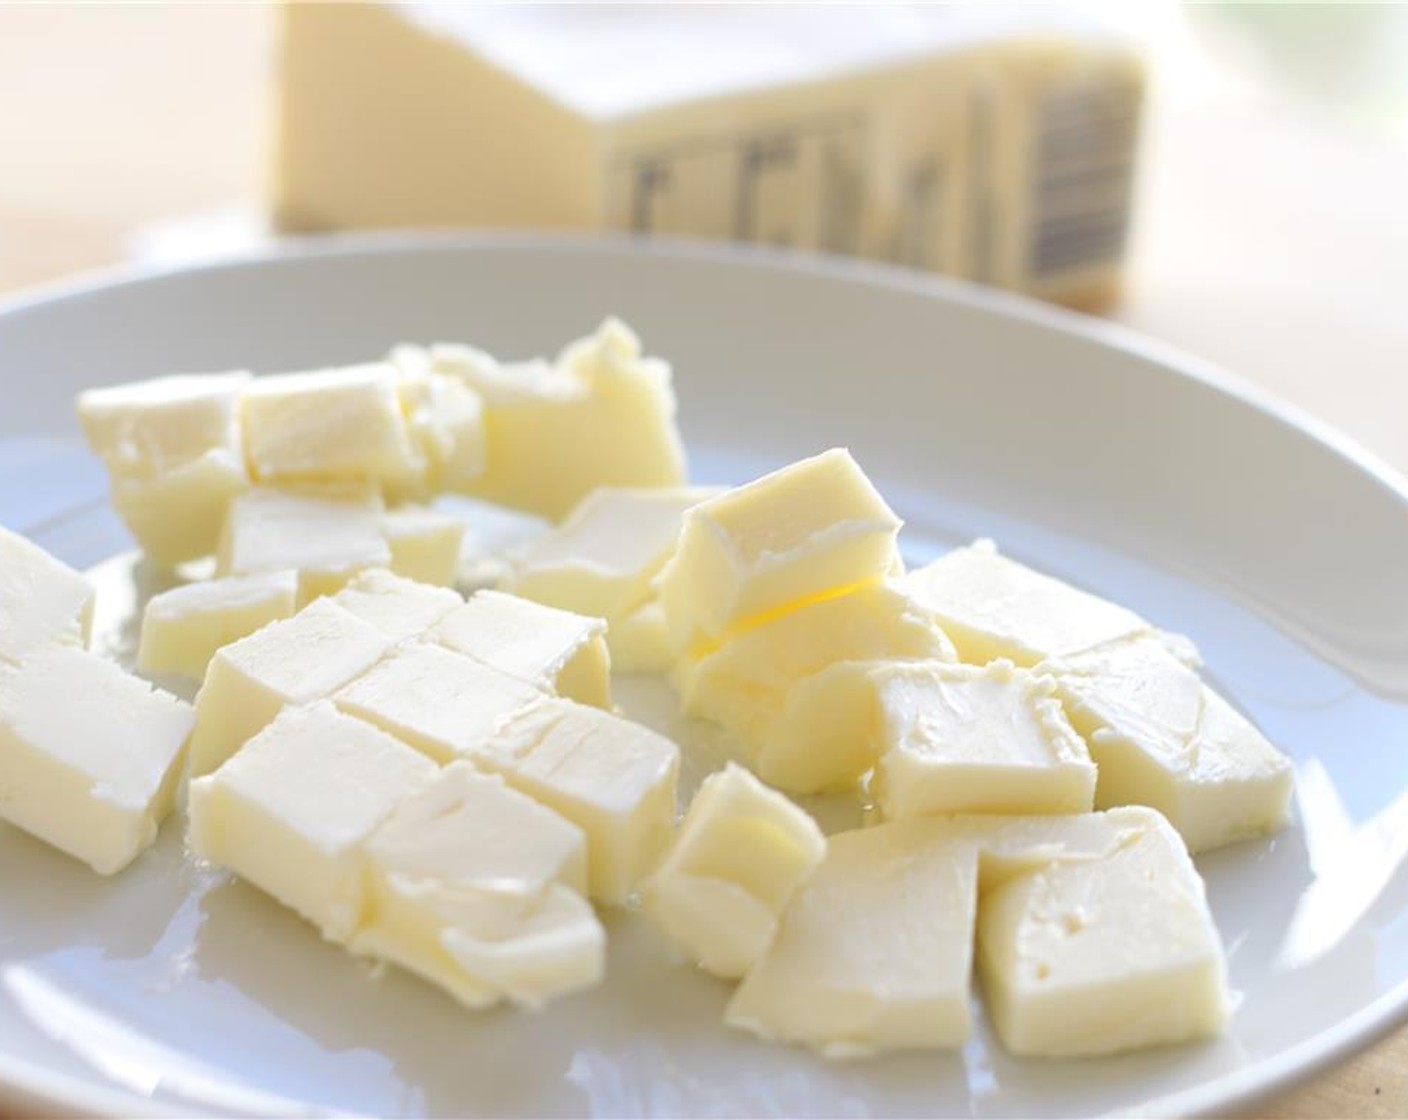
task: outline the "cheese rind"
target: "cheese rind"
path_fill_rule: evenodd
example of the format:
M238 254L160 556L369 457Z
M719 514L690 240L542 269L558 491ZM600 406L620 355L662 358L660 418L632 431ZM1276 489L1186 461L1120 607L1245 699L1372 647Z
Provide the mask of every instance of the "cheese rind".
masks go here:
M331 597L334 602L395 642L423 634L465 601L453 590L415 581L382 569L371 569L357 574L339 591Z
M20 534L0 527L0 661L18 663L34 652L52 644L86 646L90 636L95 592L87 579Z
M682 822L672 848L641 890L641 908L664 933L707 971L725 978L741 977L767 949L776 929L779 914L826 853L826 841L817 825L803 810L735 764L705 779Z
M36 651L19 666L0 666L0 816L106 875L122 869L154 841L160 824L171 810L185 747L195 718L189 705L122 671L118 666L78 647L52 646Z
M220 648L257 631L268 623L292 616L296 606L297 578L294 572L276 572L252 576L224 578L182 585L151 597L144 608L137 662L144 673L171 673L202 680L211 659Z
M407 505L386 511L382 519L382 531L390 551L389 567L396 574L415 581L449 587L456 583L465 528L464 522L458 518L423 506Z

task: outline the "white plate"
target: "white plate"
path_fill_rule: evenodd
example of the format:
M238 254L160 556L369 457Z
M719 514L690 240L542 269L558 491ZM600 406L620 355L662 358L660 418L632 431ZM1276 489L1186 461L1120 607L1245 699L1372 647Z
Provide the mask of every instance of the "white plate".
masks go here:
M91 567L127 545L103 498L102 474L76 443L70 398L82 387L170 371L250 366L260 371L362 359L404 339L469 339L507 355L543 352L619 311L676 364L682 421L700 478L731 481L834 444L848 444L908 521L905 543L914 560L977 534L992 534L1014 554L1116 599L1199 642L1215 679L1296 760L1297 821L1282 835L1201 859L1241 1003L1221 1041L1097 1062L1014 1061L983 1036L963 1051L837 1065L723 1030L724 986L669 962L646 931L614 918L609 984L537 1014L471 1014L405 975L375 977L255 891L183 861L178 824L127 874L108 882L12 830L0 830L0 1104L126 1111L352 1111L385 1114L1015 1115L1201 1111L1233 1105L1343 1055L1402 1017L1408 994L1408 672L1408 487L1384 468L1218 375L1101 324L963 287L880 269L723 251L542 240L394 238L311 245L269 259L74 288L0 311L0 522L27 531L72 563ZM658 694L636 689L629 698L669 721Z

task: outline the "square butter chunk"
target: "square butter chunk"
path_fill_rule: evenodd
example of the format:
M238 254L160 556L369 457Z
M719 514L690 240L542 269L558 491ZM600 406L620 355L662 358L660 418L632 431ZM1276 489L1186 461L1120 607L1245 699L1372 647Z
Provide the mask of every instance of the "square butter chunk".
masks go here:
M607 635L607 644L613 671L627 674L664 673L674 662L675 652L672 646L663 609L658 600L653 599L620 619L609 624Z
M382 519L382 531L390 551L390 569L398 575L423 583L450 586L456 582L466 525L458 518L425 506L406 505L386 511Z
M388 637L397 641L422 634L464 603L463 597L451 589L419 582L379 569L371 569L355 575L344 588L332 596L332 600Z
M219 650L211 660L196 700L196 726L191 745L191 774L200 775L215 769L276 717L285 705L299 705L325 698L375 665L394 643L376 629L328 599L312 602L292 617L275 622Z
M502 773L510 784L578 825L587 836L589 893L600 902L623 904L662 857L673 833L680 752L672 741L647 728L593 707L554 698L541 698L508 718L491 740L479 764Z
M978 962L984 997L1002 1043L1013 1054L1069 1057L1100 1055L1214 1035L1224 1027L1229 1011L1224 958L1201 881L1179 837L1157 812L1140 808L1114 810L1093 818L1050 818L1045 837L1033 836L1024 822L1025 841L1059 845L1063 829L1089 830L1092 819L1115 836L1107 854L1076 853L1077 858L1051 858L1028 870L1009 873L991 890L985 882L978 920Z
M580 829L549 809L507 786L501 777L477 772L466 762L454 762L429 784L403 802L366 845L372 903L368 920L352 940L352 950L390 959L442 987L473 1008L506 999L529 1007L600 980L604 966L605 933L582 894L586 886L586 840Z
M1164 814L1194 853L1280 829L1287 817L1293 785L1292 764L1257 729L1157 638L1145 637L1043 664L1057 681L1058 692L1076 729L1085 737L1098 770L1096 805L1102 808L1127 804L1150 805Z
M683 647L700 638L715 638L762 615L853 584L885 576L902 567L896 544L901 523L846 450L835 449L789 466L695 506L686 515L675 553L658 579L659 593L677 646Z
M811 817L780 793L769 789L743 768L730 764L704 781L684 818L669 854L641 888L641 905L648 918L707 971L724 978L739 978L761 957L772 940L781 911L824 856L827 841Z
M1001 657L1027 668L1046 658L1059 657L1152 631L1151 625L1127 609L1034 570L1000 554L992 541L984 539L949 553L904 577L907 590L932 613L954 642L961 660L979 665Z
M251 487L243 462L222 451L212 451L201 457L175 466L152 478L116 478L113 485L112 502L124 523L149 560L160 567L169 568L216 553L232 501Z
M143 673L176 674L202 680L211 658L221 648L252 633L271 622L291 616L296 608L297 576L292 572L277 572L251 576L222 578L179 586L151 597L144 608L137 663Z
M805 1044L830 1057L859 1057L887 1050L959 1047L972 1029L969 1000L978 870L978 849L946 820L916 818L830 836L824 859L785 909L771 946L744 978L727 1007L726 1023L770 1039Z
M441 764L457 758L478 759L488 751L488 741L511 714L540 697L541 692L531 684L462 655L430 643L413 643L401 646L370 670L337 692L334 699L340 708L402 739Z
M19 534L0 526L0 660L17 663L33 652L51 644L87 645L91 629L95 591L86 578Z
M218 575L244 575L292 569L298 573L300 604L341 589L359 570L390 567L392 553L382 532L383 503L375 492L358 486L346 489L304 490L257 488L239 496L230 503L217 554Z
M189 705L122 671L118 666L77 647L53 646L36 652L18 667L0 667L0 817L108 875L122 869L154 841L160 824L171 810L185 747L195 718Z
M404 345L394 348L388 358L399 370L398 393L409 430L424 464L418 486L421 495L445 491L462 493L484 474L487 456L483 401L479 393L459 378L434 372L429 352L421 346ZM412 478L407 498L415 498L416 480Z
M286 709L213 773L191 782L189 793L189 843L195 853L231 870L309 920L329 939L346 940L362 922L366 909L364 844L399 803L438 775L437 766L414 750L368 724L341 714L325 701Z
M241 411L245 456L255 479L262 482L318 482L401 478L422 468L402 411L398 388L400 373L391 363L373 363L359 366L257 377L244 392Z
M603 619L587 617L500 592L483 589L442 620L430 636L448 648L529 683L542 690L586 704L610 709L610 658L605 639L607 626Z

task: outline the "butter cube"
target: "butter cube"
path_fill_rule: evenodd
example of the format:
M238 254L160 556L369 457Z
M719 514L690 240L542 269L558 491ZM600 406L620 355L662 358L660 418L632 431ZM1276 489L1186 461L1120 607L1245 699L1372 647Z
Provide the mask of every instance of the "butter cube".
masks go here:
M191 744L191 774L198 776L214 770L276 717L284 706L303 704L326 698L349 681L370 669L392 647L392 642L373 627L327 599L316 601L290 618L272 623L221 649L212 657L196 701L196 725Z
M295 612L297 577L293 572L278 572L252 576L223 578L183 585L153 596L144 608L137 664L144 673L171 673L202 680L212 657L219 649L254 632L270 622L289 617Z
M396 574L423 583L450 587L456 582L465 527L459 518L423 506L407 505L386 511L382 519L382 530L390 551L390 567Z
M335 694L338 707L391 733L442 764L461 757L477 759L488 749L486 744L504 719L542 695L533 685L464 656L429 643L413 643L400 648Z
M391 363L374 363L360 366L267 376L255 379L244 393L241 410L245 456L256 481L281 483L361 481L401 478L423 468L403 417L398 391L399 373Z
M960 660L979 665L1002 657L1027 668L1044 659L1068 655L1151 631L1152 627L1133 612L1002 556L990 540L979 540L970 546L954 550L904 578L907 590L934 615L956 645Z
M673 664L675 652L672 645L663 608L657 599L653 599L610 625L607 634L607 644L613 670L628 674L664 673Z
M605 642L606 624L599 618L589 618L496 591L482 590L442 620L430 636L443 645L552 694L610 709L610 658Z
M813 601L737 635L698 659L682 658L671 674L685 714L710 719L733 731L747 760L756 761L766 752L794 687L805 678L837 661L885 659L953 659L952 646L927 614L890 581L873 582L847 594Z
M766 787L744 769L732 764L706 779L691 804L669 854L641 889L642 909L666 935L709 972L724 978L739 978L761 957L773 939L780 913L826 853L826 840L812 818L782 795Z
M243 462L217 450L169 469L152 478L118 478L113 481L112 504L149 560L161 567L168 568L215 553L233 500L249 489L250 484Z
M390 359L399 369L398 394L411 436L422 460L422 489L426 494L445 491L464 492L484 473L487 456L482 397L461 379L433 372L429 351L421 347L401 346L392 351Z
M978 922L978 961L984 997L1001 1041L1012 1054L1062 1057L1100 1055L1213 1035L1224 1027L1229 1013L1223 953L1200 879L1177 834L1158 814L1146 809L1124 809L1096 817L1121 835L1104 858L1054 859L1035 869L1011 875L982 896ZM1053 818L1053 840L1066 822Z
M195 853L231 870L309 920L329 939L344 940L360 926L367 908L363 846L401 801L435 778L438 768L417 752L367 724L341 714L325 700L305 707L287 708L212 773L190 782L190 846Z
M586 886L586 845L582 831L558 815L505 785L501 777L480 774L464 762L451 763L427 786L405 800L366 845L372 900L370 919L350 942L353 950L389 959L443 987L470 1007L485 1007L504 998L529 1007L600 980L604 966L605 932L580 893Z
M1248 721L1156 637L1145 637L1045 663L1043 669L1055 676L1060 696L1075 728L1085 737L1099 772L1095 802L1099 808L1129 804L1148 805L1162 811L1194 853L1278 830L1286 821L1293 784L1291 763Z
M309 491L257 488L237 497L230 505L217 552L217 574L243 575L292 569L298 572L300 604L337 591L358 572L371 568L388 568L392 555L382 532L383 507L376 492L364 489Z
M18 662L46 646L57 643L86 646L90 635L95 592L86 578L22 536L0 526L0 661Z
M901 523L846 450L834 449L707 500L688 511L675 553L659 577L659 594L676 643L681 648L700 638L715 638L793 604L890 574L900 563L896 540Z
M172 807L183 754L194 720L190 706L126 673L116 665L75 646L52 646L36 651L18 667L0 666L0 816L106 875L123 869L155 840L159 826Z
M395 642L422 634L463 604L464 600L451 589L417 582L381 569L371 569L355 575L343 589L332 596L332 600Z
M674 830L676 793L680 756L677 745L654 731L596 708L556 698L541 698L504 721L477 762L504 775L510 784L579 826L587 836L589 893L600 902L621 905L663 856Z
M590 491L602 486L678 487L684 482L684 458L675 421L676 402L668 363L642 356L639 341L623 324L609 319L594 335L567 349L557 363L502 364L472 348L440 344L430 349L434 371L459 378L483 396L486 445L486 471L465 490L487 500L561 520Z
M978 877L978 850L945 820L916 818L830 836L824 859L788 905L770 947L742 980L726 1010L726 1023L765 1038L805 1044L830 1057L856 1057L894 1049L957 1047L967 1040L972 1025L969 999Z

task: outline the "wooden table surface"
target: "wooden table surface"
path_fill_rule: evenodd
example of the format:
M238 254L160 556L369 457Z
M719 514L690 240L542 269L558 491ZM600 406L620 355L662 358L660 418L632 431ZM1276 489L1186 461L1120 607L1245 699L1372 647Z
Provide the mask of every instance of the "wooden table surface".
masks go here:
M1152 115L1131 278L1126 298L1110 316L1218 362L1349 433L1401 470L1408 470L1408 228L1400 213L1408 192L1408 154L1382 139L1335 129L1262 97L1222 95L1177 107L1160 94ZM69 6L0 8L0 293L123 261L152 240L142 232L171 218L257 206L272 50L268 12L254 6ZM1408 1115L1408 1028L1294 1090L1256 1106L1255 1115L1282 1117L1387 1117Z

